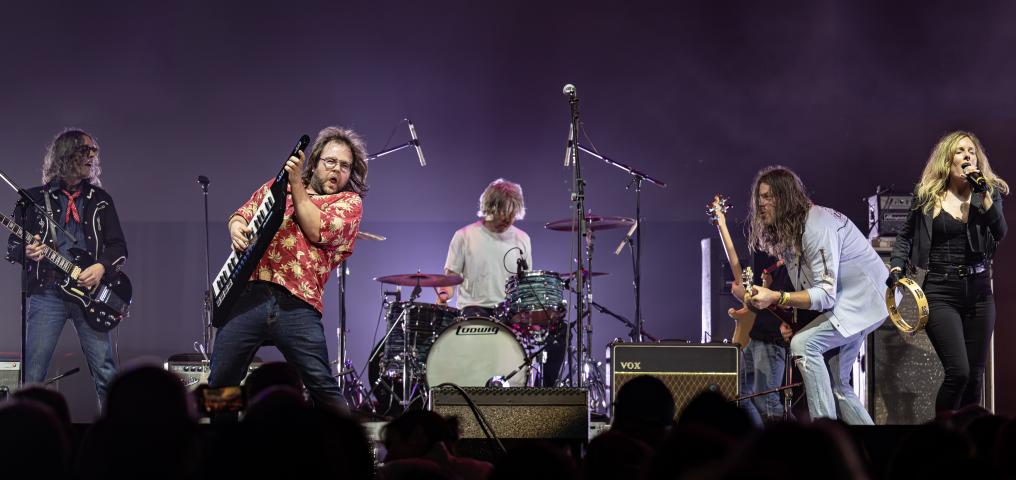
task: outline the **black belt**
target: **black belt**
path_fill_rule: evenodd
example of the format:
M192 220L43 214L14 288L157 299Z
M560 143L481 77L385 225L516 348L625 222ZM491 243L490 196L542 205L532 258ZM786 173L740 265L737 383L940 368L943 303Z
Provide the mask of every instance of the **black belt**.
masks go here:
M977 275L988 271L988 266L983 263L971 266L967 265L935 265L929 266L929 272L931 273L948 275L960 277L959 278Z

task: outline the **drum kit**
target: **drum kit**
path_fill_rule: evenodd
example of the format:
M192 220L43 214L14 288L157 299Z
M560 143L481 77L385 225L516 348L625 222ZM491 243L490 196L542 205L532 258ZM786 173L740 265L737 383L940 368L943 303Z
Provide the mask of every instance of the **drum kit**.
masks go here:
M491 316L464 316L460 310L446 305L418 302L417 298L425 287L452 287L463 283L462 276L422 273L388 275L373 279L381 284L413 288L409 300L402 300L401 291L387 292L381 306L386 322L385 334L372 351L367 367L371 393L377 402L371 406L376 413L389 415L425 405L430 388L447 383L463 386L497 386L512 387L541 385L543 375L541 354L551 342L562 340L572 324L567 319L569 311L567 295L574 290L571 283L579 272L560 273L546 270L527 270L510 277L505 286L505 298ZM590 230L626 228L635 223L632 218L591 216L588 223ZM572 232L573 221L563 220L546 224L546 229ZM583 277L595 277L609 273L583 271Z

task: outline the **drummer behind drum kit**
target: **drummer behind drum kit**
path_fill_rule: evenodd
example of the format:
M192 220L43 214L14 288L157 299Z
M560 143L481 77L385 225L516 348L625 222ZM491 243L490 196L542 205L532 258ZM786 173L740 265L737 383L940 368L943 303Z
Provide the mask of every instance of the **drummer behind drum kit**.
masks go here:
M462 276L421 273L392 275L374 278L382 284L413 288L409 301L401 301L401 291L386 292L382 306L387 324L385 335L374 348L368 362L368 376L379 414L396 414L406 409L425 406L431 388L447 383L463 387L501 386L506 388L541 385L543 352L550 343L562 340L567 330L568 303L564 297L575 274L522 269L505 284L505 299L497 308L494 317L462 316L460 310L449 306L417 302L423 287L451 287L463 283ZM591 230L628 227L635 222L631 218L590 216L589 226ZM570 232L573 227L570 220L547 223L547 229ZM586 273L584 277L606 275L600 272Z

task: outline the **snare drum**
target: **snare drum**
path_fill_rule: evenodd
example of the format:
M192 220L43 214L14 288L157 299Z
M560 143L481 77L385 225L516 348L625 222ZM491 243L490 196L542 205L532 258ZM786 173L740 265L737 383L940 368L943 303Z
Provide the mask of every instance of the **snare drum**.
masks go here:
M428 385L432 388L443 383L451 383L461 386L485 386L488 380L496 376L507 376L517 369L525 361L526 357L522 347L510 328L484 317L470 317L463 320L455 322L444 330L430 348L426 364L426 377ZM507 381L510 386L526 386L529 378L529 367L524 367Z
M549 271L532 270L523 273L521 277L513 276L506 283L506 299L502 306L502 312L507 320L513 322L550 327L556 324L567 313L566 303L563 296L564 282L558 273Z

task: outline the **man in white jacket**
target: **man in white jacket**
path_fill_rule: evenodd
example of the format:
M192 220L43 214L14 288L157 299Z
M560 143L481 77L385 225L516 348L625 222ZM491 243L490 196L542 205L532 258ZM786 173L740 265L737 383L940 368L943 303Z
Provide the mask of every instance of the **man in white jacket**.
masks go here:
M888 315L883 299L884 285L889 271L865 237L849 219L835 210L815 205L810 200L799 177L786 167L765 167L756 177L753 186L749 243L752 249L783 257L796 292L774 291L764 287L754 287L751 301L753 306L762 309L774 304L823 312L790 340L791 351L804 380L811 418L839 418L849 424L873 424L872 420L849 384L851 368L866 335L878 327Z

